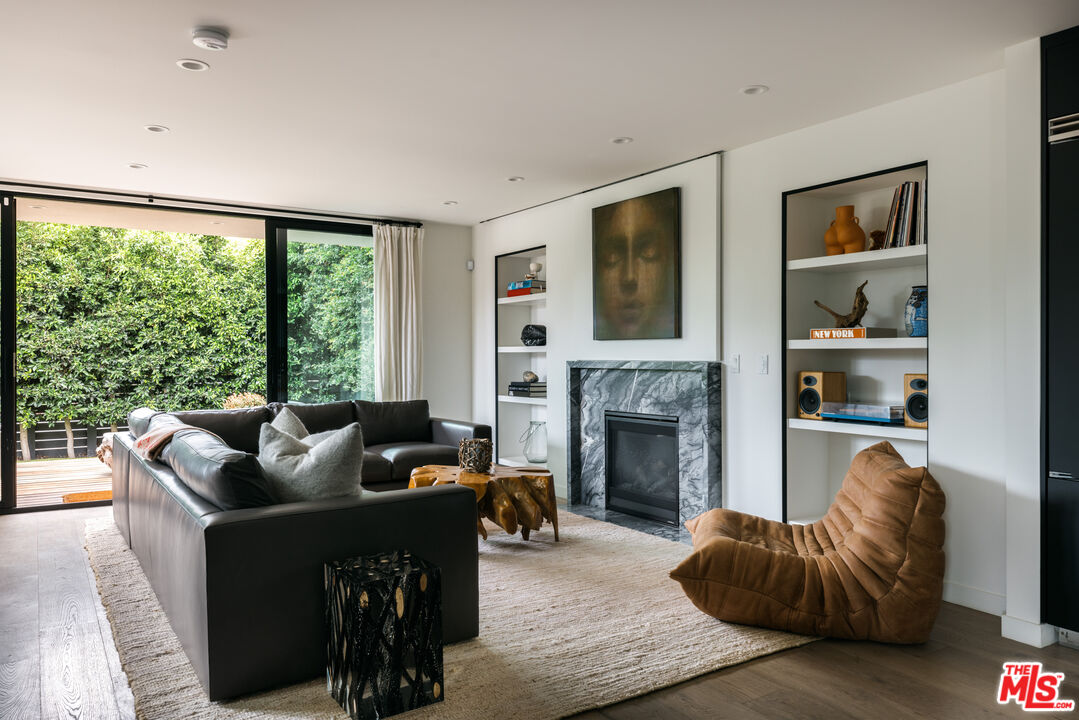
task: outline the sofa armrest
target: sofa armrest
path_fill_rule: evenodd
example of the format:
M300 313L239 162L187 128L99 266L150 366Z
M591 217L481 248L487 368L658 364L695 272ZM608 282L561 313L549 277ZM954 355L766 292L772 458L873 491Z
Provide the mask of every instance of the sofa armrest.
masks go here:
M492 430L490 425L438 418L431 418L431 434L433 443L458 447L461 439L492 439Z
M205 537L211 700L315 677L324 672L327 636L324 616L323 563L330 561L406 548L441 569L443 636L447 643L478 635L478 559L476 525L476 495L467 487L452 485L368 494L361 496L219 512L201 518Z

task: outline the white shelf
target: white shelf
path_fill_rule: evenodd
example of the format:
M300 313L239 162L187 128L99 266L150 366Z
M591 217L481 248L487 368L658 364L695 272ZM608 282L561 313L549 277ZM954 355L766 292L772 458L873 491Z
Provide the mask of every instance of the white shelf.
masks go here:
M520 397L505 395L498 395L498 401L503 403L531 405L542 406L546 406L547 402L547 397L539 398Z
M924 267L927 253L927 244L831 256L817 257L787 261L787 271L805 271L825 273L864 271L905 267Z
M540 353L545 354L547 350L546 346L499 346L496 350L500 353Z
M500 297L497 301L499 305L518 305L541 304L545 304L546 300L546 292L510 297Z
M532 467L545 468L547 467L546 463L534 463L528 462L524 456L512 456L508 457L499 457L496 464L512 467Z
M866 424L858 423L790 418L788 422L788 428L793 429L856 435L892 439L896 439L926 442L928 438L927 429L919 428L910 428L903 426Z
M927 350L927 337L898 337L896 338L837 339L819 340L801 339L788 341L788 350Z

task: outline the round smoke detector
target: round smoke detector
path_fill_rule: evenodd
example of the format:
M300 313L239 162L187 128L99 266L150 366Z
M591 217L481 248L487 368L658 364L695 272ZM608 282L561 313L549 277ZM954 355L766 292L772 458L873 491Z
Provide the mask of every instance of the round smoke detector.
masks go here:
M208 50L215 51L226 50L228 46L228 35L227 31L211 28L196 28L192 33L192 41L195 46Z

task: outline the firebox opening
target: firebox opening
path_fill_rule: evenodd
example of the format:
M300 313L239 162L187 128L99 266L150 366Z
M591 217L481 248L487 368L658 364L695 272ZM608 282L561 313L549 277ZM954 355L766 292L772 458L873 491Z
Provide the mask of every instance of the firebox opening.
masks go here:
M606 411L605 416L606 482L606 508L674 525L679 523L679 500L678 417Z

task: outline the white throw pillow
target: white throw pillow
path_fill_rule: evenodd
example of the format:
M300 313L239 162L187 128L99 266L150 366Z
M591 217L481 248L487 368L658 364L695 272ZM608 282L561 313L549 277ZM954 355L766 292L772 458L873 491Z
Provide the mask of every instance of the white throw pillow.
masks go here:
M276 427L285 410L271 423L264 423L260 430L258 460L264 471L272 490L283 503L364 494L360 481L364 449L362 433L358 422L329 433L319 433L320 441L314 446L295 436ZM293 414L289 413L307 438L306 430ZM281 424L291 423L287 418Z
M282 407L274 419L271 424L274 428L294 437L300 440L307 438L309 434L306 428L300 419L287 407Z
M324 431L319 433L310 434L300 419L287 407L283 406L271 424L274 428L294 437L312 447L337 433L337 429Z

